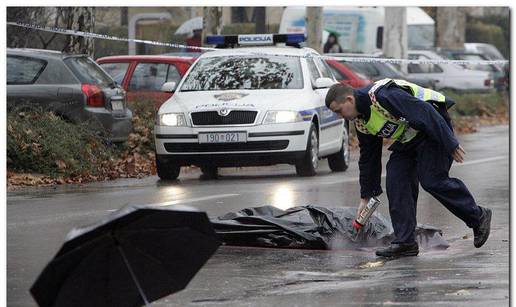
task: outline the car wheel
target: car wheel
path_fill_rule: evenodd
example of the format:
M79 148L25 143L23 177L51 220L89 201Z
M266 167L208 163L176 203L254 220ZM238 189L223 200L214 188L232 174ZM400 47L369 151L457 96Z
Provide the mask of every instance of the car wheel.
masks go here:
M218 177L218 170L217 166L209 165L203 165L205 166L201 166L202 176L201 174L201 179L206 180L213 179L217 179Z
M160 157L156 157L156 165L157 173L158 177L162 180L176 180L178 177L180 173L180 166L174 163L169 162L159 158Z
M318 166L318 160L319 142L317 133L314 124L312 123L309 133L308 138L306 150L304 155L302 159L296 162L296 173L300 176L312 176L316 175L316 170Z
M349 144L349 129L345 125L342 145L340 151L332 155L328 156L328 162L330 169L334 172L341 172L347 170L349 166L350 157Z

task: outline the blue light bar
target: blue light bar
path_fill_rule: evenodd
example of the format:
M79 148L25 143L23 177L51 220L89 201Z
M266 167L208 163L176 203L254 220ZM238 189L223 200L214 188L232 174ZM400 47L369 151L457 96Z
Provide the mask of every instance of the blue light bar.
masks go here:
M225 36L221 35L217 35L215 36L207 36L206 39L206 43L210 45L224 45L225 43Z
M248 45L272 45L278 43L285 43L288 45L297 45L305 41L305 35L302 33L291 33L289 34L256 34L234 35L215 35L206 37L206 43L210 45L216 45L220 47L230 47Z
M286 43L301 43L305 41L306 39L304 34L302 33L293 33L291 34L285 34L286 36Z

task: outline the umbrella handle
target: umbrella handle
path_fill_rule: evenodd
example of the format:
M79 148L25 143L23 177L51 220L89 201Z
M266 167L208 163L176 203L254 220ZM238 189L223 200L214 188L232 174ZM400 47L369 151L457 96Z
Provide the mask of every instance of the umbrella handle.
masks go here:
M124 252L120 245L117 244L117 247L131 276L138 290L140 295L142 298L144 302L146 307L150 307L150 304L141 287L136 277Z

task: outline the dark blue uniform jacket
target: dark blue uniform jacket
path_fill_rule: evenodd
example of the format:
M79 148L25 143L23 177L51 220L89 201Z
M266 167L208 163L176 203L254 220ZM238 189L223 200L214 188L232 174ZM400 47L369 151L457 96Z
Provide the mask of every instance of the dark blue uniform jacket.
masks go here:
M376 100L395 117L402 117L406 119L411 127L419 131L418 135L408 143L403 144L397 141L390 146L389 150L394 151L409 150L413 148L425 138L431 138L441 144L450 155L459 144L454 134L449 116L445 106L435 106L428 102L422 101L394 84L390 84L380 88L376 93ZM364 134L357 131L360 150L359 166L360 174L361 198L368 198L382 193L381 182L381 175L382 165L381 160L383 139L374 135ZM354 90L354 95L357 109L363 119L367 121L370 116L370 107L371 103L368 92L372 85ZM448 106L454 104L452 100L446 97Z

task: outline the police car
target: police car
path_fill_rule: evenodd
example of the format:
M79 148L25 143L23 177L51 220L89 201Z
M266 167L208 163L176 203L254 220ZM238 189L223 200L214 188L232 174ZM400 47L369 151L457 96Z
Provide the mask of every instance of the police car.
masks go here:
M328 66L313 49L292 47L304 41L304 34L265 34L261 35L216 36L207 37L207 43L221 47L240 47L206 52L199 57L179 83L171 82L163 84L162 91L174 91L174 95L161 106L156 116L155 135L157 174L164 180L176 179L179 175L181 166L198 165L206 178L215 178L219 167L268 165L285 163L294 165L299 176L315 176L320 159L328 158L331 171L345 171L349 165L348 123L325 107L324 99L329 87L336 82ZM283 43L283 47L268 45ZM249 47L245 45L258 45L261 47Z

